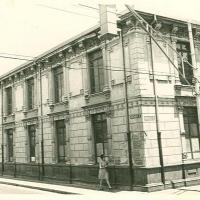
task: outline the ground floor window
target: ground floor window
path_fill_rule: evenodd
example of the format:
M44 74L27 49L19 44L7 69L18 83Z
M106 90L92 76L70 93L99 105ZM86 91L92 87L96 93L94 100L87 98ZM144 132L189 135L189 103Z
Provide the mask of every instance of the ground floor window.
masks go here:
M200 151L200 136L198 124L198 118L197 111L196 107L184 107L183 117L184 119L184 125L186 136L186 151L191 154L191 158L194 158L194 154Z
M7 153L8 157L8 161L10 162L13 162L13 129L8 129L7 132L7 147L8 155Z
M60 120L56 121L56 128L57 144L57 148L58 162L65 162L65 152L66 138L66 134L65 121L63 120Z
M31 162L35 162L35 152L36 138L35 140L36 136L36 132L35 125L29 125L28 128L29 140L29 144L30 160Z
M95 148L96 158L102 154L106 155L104 156L108 155L108 146L107 129L107 125L106 114L104 113L101 113L93 115L92 119L93 121L93 130L94 134Z

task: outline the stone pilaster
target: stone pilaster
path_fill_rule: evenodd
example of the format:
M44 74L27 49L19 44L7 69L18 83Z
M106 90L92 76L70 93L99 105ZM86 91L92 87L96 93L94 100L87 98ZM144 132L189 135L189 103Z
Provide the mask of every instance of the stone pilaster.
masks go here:
M65 150L65 159L66 163L70 163L71 152L70 151L70 129L69 125L70 127L69 122L69 116L66 116L65 119L65 123L66 135L66 139L65 143L66 141Z
M3 115L4 117L7 116L7 99L6 88L3 88Z
M109 75L108 71L109 73L108 62L108 53L107 49L106 40L104 44L103 42L101 46L102 50L103 60L104 76L104 84L103 91L104 95L108 98L110 97L110 90L109 79Z
M180 84L179 72L174 68L175 82L175 84ZM178 67L178 61L177 54L174 50L172 53L173 57L174 65ZM176 48L177 39L174 38L175 35L172 35L171 41L173 49L177 49Z
M33 78L34 78L34 94L37 94L38 90L38 85L37 74L35 74ZM37 95L34 95L33 104L33 108L37 108L38 106L38 98L41 96Z
M92 121L91 116L89 112L90 111L85 111L85 116L87 125L87 129L88 135L87 134L88 146L88 152L89 156L88 161L89 159L89 164L94 164L95 162L95 155L94 142L94 138L92 132Z
M63 88L64 88L63 101L64 103L68 104L69 98L69 62L65 61L65 64L63 66L63 77L64 81L63 85L64 83Z
M36 133L35 138L35 162L38 163L40 158L40 151L39 146L40 148L39 143L39 124L37 121L36 127L36 131L35 135Z
M179 122L180 132L180 136L182 148L182 153L183 153L182 155L183 159L186 159L186 155L187 157L186 153L187 151L186 146L185 131L184 125L183 112L183 107L182 105L178 105L178 110L177 108L178 112Z
M27 86L26 79L24 79L23 82L23 113L26 114L28 109L28 105L27 102L28 104L27 99Z
M107 119L107 133L108 147L108 156L111 161L112 159L112 121L111 116L112 118L112 112L108 110L106 113Z
M7 136L7 132L5 128L4 128L3 132L4 136L3 138L4 148L4 161L7 162L8 162L8 149Z
M12 130L13 130L13 162L16 162L16 150L15 152L16 144L16 129L14 126Z
M28 123L24 122L24 127L23 125L24 129L25 137L26 138L25 145L26 158L25 159L27 163L30 162L30 155L29 144L29 140L28 129L27 124Z
M15 97L16 99L15 94L15 89L16 89L14 85L14 80L11 87L12 87L12 115L15 113L16 109L16 100Z
M89 69L88 64L87 57L86 53L82 53L82 61L81 65L83 74L83 82L84 96L86 101L89 100L90 96L89 92L90 90L90 84Z
M50 65L48 68L48 79L49 93L48 102L50 110L51 109L53 109L54 105L54 82L52 68Z
M57 148L56 141L57 137L56 139L56 133L54 119L53 117L50 117L50 124L52 136L52 162L54 165L57 161Z

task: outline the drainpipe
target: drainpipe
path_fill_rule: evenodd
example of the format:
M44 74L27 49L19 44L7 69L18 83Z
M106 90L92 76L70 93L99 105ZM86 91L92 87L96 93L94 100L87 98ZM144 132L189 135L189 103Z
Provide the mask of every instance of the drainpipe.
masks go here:
M2 131L2 142L1 146L2 154L2 175L3 177L4 167L4 136L3 121L3 84L1 81L1 103L2 101L1 108L1 113L2 121L1 119Z
M155 103L155 108L156 124L157 134L158 144L159 156L161 171L161 180L164 185L165 185L165 177L164 164L163 160L162 143L160 127L159 114L158 107L159 107L157 91L157 82L155 78L154 63L154 59L152 45L152 39L153 38L149 37L150 41L150 48L151 64L152 68L153 82L153 88Z
M123 34L121 29L120 33L120 37L121 43L120 41L122 53L123 70L124 74L124 83L125 101L126 119L126 129L127 133L128 147L129 165L130 183L130 190L134 189L133 188L134 180L133 166L132 155L132 149L131 144L132 146L131 135L130 127L129 114L128 96L127 80L126 75L125 57L124 47L123 40Z
M43 124L43 109L42 94L42 79L41 68L41 64L39 67L40 83L40 102L41 116L40 115L41 122L40 120L41 124L41 153L42 159L41 157L42 167L42 176L43 178L45 174L44 165L44 139Z

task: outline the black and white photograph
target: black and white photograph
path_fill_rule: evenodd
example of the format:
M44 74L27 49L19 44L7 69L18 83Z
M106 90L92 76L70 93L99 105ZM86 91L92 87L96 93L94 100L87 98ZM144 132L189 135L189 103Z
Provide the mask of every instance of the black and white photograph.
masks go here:
M0 0L0 188L0 200L55 200L86 199L101 200L106 199L125 200L181 200L200 199L200 2L195 0L75 0Z

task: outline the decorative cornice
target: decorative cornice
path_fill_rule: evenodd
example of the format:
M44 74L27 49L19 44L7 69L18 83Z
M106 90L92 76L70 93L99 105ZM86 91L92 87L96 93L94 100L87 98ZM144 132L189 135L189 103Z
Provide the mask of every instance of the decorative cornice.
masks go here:
M177 107L181 108L180 109L185 106L196 106L196 98L194 97L180 96L178 97L176 97L176 103Z
M176 35L179 29L178 26L177 27L174 23L172 26L171 33L171 35L174 36Z
M156 21L153 25L154 29L157 31L159 31L162 27L162 23L158 21Z
M194 43L194 47L198 49L200 49L200 40L196 40L195 38Z
M200 27L196 28L194 30L194 40L199 41L200 39Z

